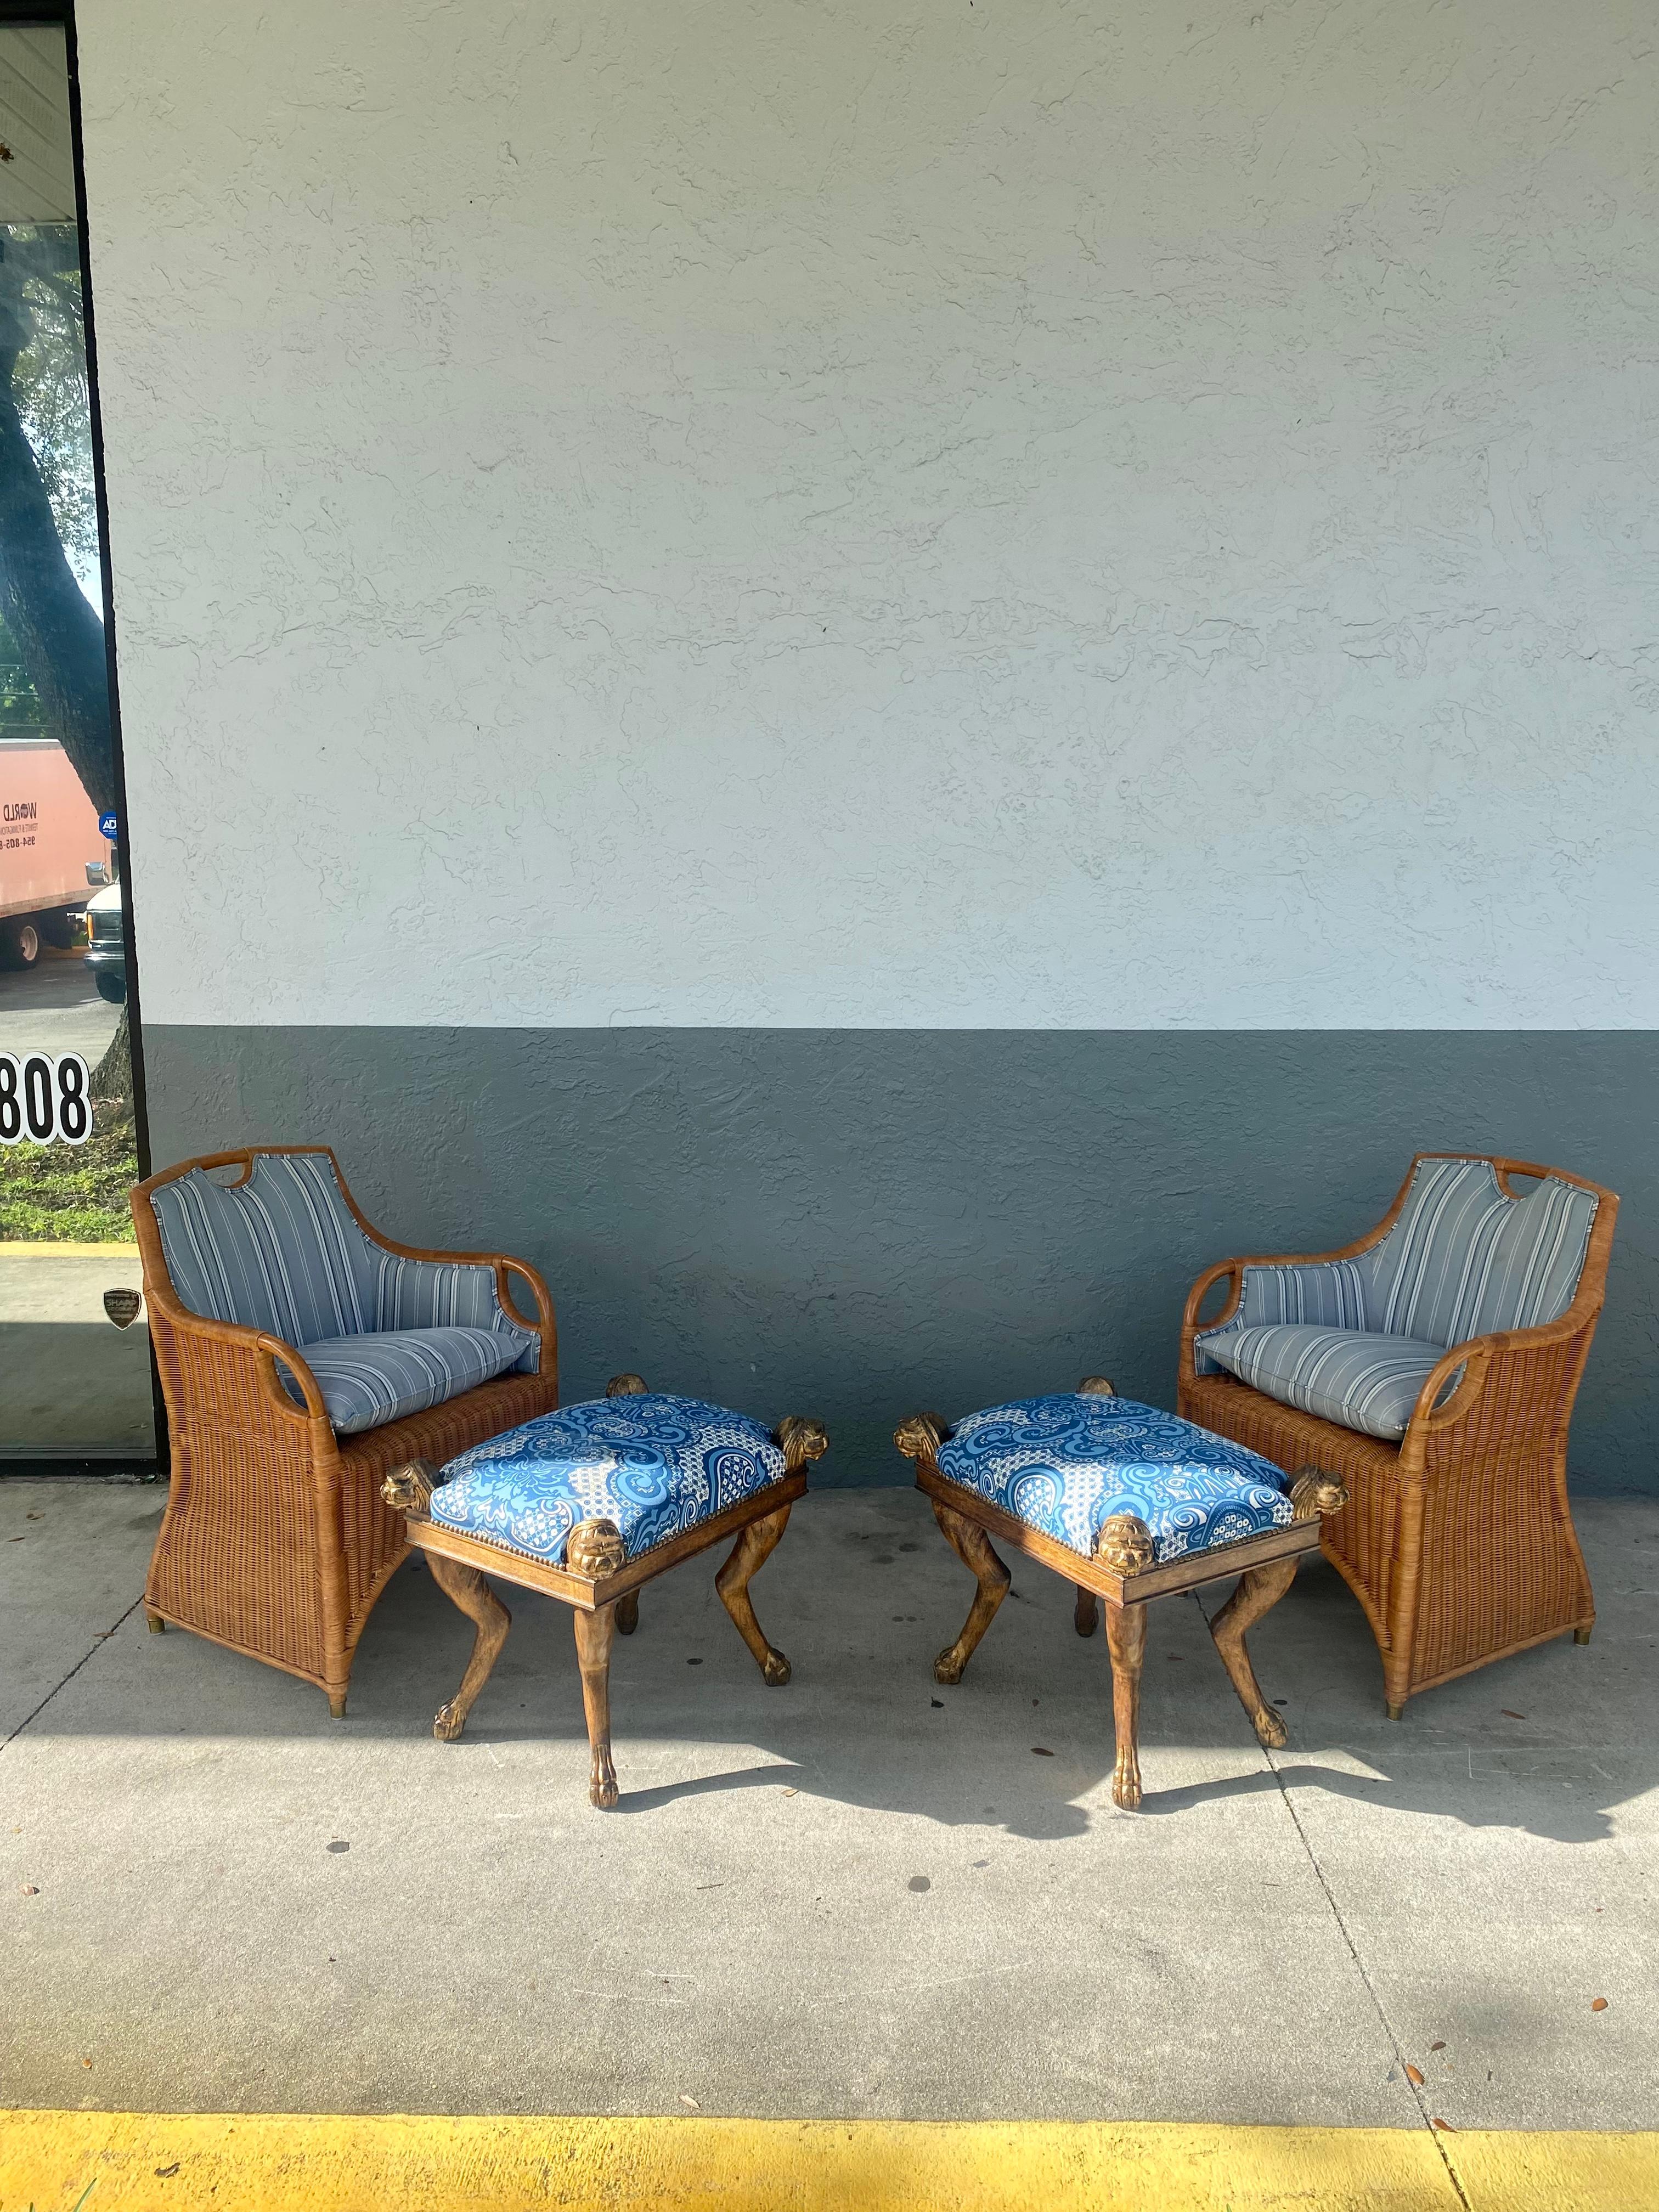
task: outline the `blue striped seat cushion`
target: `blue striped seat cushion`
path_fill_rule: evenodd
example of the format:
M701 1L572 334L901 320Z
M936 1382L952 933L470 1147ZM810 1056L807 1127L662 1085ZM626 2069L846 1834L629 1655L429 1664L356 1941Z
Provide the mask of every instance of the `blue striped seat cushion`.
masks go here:
M674 1395L653 1393L576 1404L542 1416L462 1453L447 1465L429 1507L434 1521L541 1559L561 1564L571 1530L585 1518L608 1518L617 1527L630 1559L745 1499L786 1474L785 1455L762 1425L741 1413Z
M320 1390L331 1426L338 1435L358 1433L442 1403L516 1365L521 1355L518 1345L505 1334L469 1327L442 1327L344 1335L307 1343L303 1353ZM296 1380L279 1359L277 1369L290 1395L304 1402Z
M1240 1380L1279 1401L1350 1429L1396 1441L1405 1431L1424 1384L1444 1347L1408 1338L1342 1329L1281 1324L1248 1328L1211 1340L1208 1347L1213 1358ZM1460 1377L1453 1376L1444 1397Z
M1159 1561L1186 1556L1288 1525L1294 1517L1284 1474L1269 1461L1177 1416L1128 1399L1055 1394L987 1408L961 1420L937 1455L940 1473L1085 1557L1092 1557L1101 1525L1113 1515L1133 1514L1146 1523Z

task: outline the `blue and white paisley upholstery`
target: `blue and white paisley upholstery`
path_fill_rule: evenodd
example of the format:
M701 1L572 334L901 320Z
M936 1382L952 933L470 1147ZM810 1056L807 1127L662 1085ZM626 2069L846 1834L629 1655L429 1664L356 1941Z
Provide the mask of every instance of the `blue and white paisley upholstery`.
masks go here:
M515 1367L521 1355L513 1340L501 1333L470 1327L439 1327L339 1336L306 1344L303 1352L337 1434L357 1433L432 1407ZM279 1358L276 1368L290 1396L303 1403L303 1395L290 1371Z
M1378 1244L1347 1261L1246 1267L1238 1310L1228 1322L1194 1337L1194 1365L1200 1375L1224 1370L1274 1398L1350 1428L1390 1439L1402 1435L1424 1380L1441 1352L1480 1334L1541 1326L1565 1313L1577 1290L1597 1206L1595 1194L1550 1176L1520 1199L1506 1195L1487 1159L1436 1158L1419 1162L1400 1215Z
M1443 1347L1412 1339L1345 1329L1279 1325L1249 1328L1228 1337L1222 1356L1237 1378L1286 1404L1349 1428L1393 1441L1402 1436L1427 1376L1443 1355ZM1460 1369L1438 1395L1445 1398L1462 1377Z
M484 1334L495 1340L488 1358L457 1342L416 1354L388 1352L373 1380L339 1383L352 1431L418 1408L404 1400L450 1373L453 1380L421 1401L421 1409L444 1401L495 1373L538 1371L540 1339L514 1322L499 1303L494 1269L485 1265L409 1260L386 1250L367 1234L350 1212L327 1155L256 1153L247 1182L227 1188L198 1169L155 1189L151 1199L172 1286L182 1304L198 1316L257 1328L307 1352L317 1346L332 1360L346 1340L357 1340L359 1366L371 1363L363 1341L374 1336L465 1338ZM359 1419L369 1403L385 1401L389 1410Z
M446 1467L430 1504L431 1518L441 1524L544 1561L560 1565L571 1529L586 1519L607 1518L619 1528L628 1556L634 1559L758 1492L786 1474L784 1454L761 1424L739 1413L689 1398L654 1393L580 1403L545 1414L461 1454Z
M1266 1459L1177 1416L1130 1400L1077 1394L1055 1394L993 1407L964 1418L936 1455L939 1473L1085 1557L1092 1557L1100 1526L1113 1515L1133 1514L1147 1524L1158 1561L1188 1556L1291 1524L1293 1516L1284 1474Z

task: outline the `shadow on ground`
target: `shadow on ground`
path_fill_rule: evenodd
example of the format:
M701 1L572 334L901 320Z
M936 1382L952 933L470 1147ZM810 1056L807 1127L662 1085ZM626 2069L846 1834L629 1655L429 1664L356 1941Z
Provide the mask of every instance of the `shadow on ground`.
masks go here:
M793 1659L792 1684L766 1690L712 1589L722 1546L646 1587L638 1633L615 1644L611 1709L624 1820L679 1802L792 1785L844 1805L1054 1838L1087 1832L1113 1764L1109 1668L1101 1631L1082 1642L1071 1625L1072 1586L1029 1560L1012 1559L1012 1589L959 1686L935 1686L931 1662L960 1624L973 1589L916 1492L864 1491L807 1498L754 1590L764 1626ZM1259 1750L1206 1632L1231 1583L1157 1604L1150 1625L1142 1723L1145 1818L1168 1821L1201 1803L1295 1791L1578 1844L1607 1837L1613 1808L1659 1783L1659 1730L1648 1715L1649 1557L1659 1563L1659 1509L1592 1500L1584 1523L1602 1616L1591 1647L1561 1638L1416 1698L1400 1723L1384 1717L1378 1658L1360 1609L1333 1568L1316 1558L1251 1639L1260 1679L1290 1728L1289 1747L1271 1757ZM180 1735L422 1739L464 1669L471 1633L416 1555L398 1573L371 1619L358 1652L346 1723L331 1722L319 1692L176 1630L141 1647L118 1695L45 1711L34 1726L47 1731ZM551 1744L580 1756L585 1736L569 1614L554 1601L501 1583L515 1626L463 1740L471 1747ZM696 1752L683 1778L629 1784L630 1748L641 1739L667 1764L675 1745ZM136 1565L161 1522L161 1505L147 1503L124 1523ZM1180 1779L1170 1764L1213 1751L1239 1770ZM708 1765L709 1746L752 1744L763 1757Z

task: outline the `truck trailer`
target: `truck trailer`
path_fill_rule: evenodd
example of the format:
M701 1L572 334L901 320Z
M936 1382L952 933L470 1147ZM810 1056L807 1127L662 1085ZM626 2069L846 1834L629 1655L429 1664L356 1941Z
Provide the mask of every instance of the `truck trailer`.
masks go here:
M60 742L43 737L0 736L0 968L33 968L45 945L65 948L72 942L74 921L86 906L88 885L108 880L108 848L100 836L99 817Z

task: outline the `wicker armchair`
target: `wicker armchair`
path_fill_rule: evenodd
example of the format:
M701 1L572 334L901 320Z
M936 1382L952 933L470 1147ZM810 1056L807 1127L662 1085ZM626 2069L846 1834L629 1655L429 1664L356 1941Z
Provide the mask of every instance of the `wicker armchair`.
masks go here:
M264 1147L208 1155L154 1175L131 1193L153 1344L168 1415L173 1479L144 1592L151 1630L175 1624L317 1684L343 1716L354 1651L373 1605L409 1549L403 1516L381 1499L383 1477L418 1457L437 1462L557 1406L556 1331L548 1287L532 1267L499 1254L444 1254L398 1244L378 1234L354 1204L328 1147ZM537 1318L526 1320L509 1301L509 1272L530 1285ZM234 1182L215 1182L211 1170L240 1168ZM489 1378L467 1384L469 1359ZM390 1386L380 1371L401 1356Z
M1601 1307L1619 1200L1610 1190L1563 1171L1488 1156L1418 1154L1389 1212L1373 1231L1334 1253L1224 1261L1202 1273L1187 1299L1181 1341L1177 1405L1182 1416L1255 1449L1287 1471L1312 1462L1341 1478L1352 1495L1346 1512L1322 1523L1322 1547L1358 1597L1379 1645L1390 1718L1418 1692L1566 1632L1588 1643L1595 1608L1566 1492L1566 1445L1570 1415ZM1213 1319L1199 1318L1206 1297L1223 1281L1231 1288ZM1515 1175L1540 1180L1524 1195L1510 1186Z

